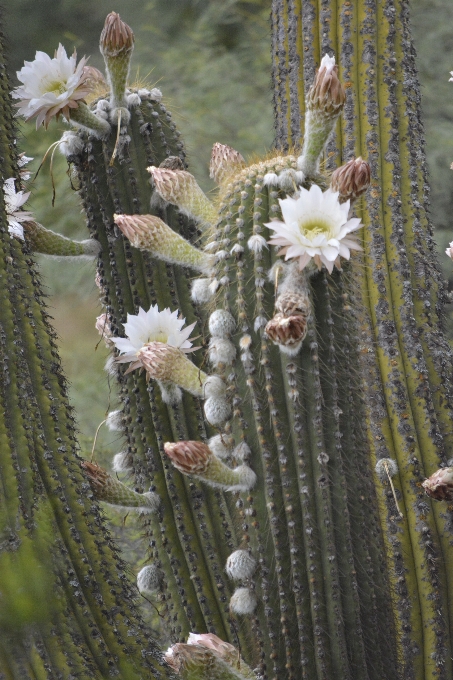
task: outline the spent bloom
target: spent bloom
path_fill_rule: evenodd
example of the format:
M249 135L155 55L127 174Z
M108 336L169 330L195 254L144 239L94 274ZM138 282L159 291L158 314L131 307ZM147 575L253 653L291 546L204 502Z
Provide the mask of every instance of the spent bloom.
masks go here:
M14 236L24 241L24 232L22 222L33 219L29 211L20 211L19 209L27 200L31 192L16 191L15 182L15 178L10 178L5 180L3 185L5 205L8 222L8 230L11 236Z
M185 353L193 351L192 344L188 339L196 323L194 323L184 328L185 318L180 318L178 309L172 313L168 307L159 312L158 306L154 305L146 312L140 307L137 315L127 315L127 322L123 325L127 338L110 338L120 353L119 362L137 362L134 368L138 368L141 364L137 356L138 352L147 344L155 342L166 344L179 349Z
M79 102L90 92L91 88L88 82L89 73L85 66L86 60L84 56L77 65L75 50L72 56L68 57L65 48L60 44L52 60L45 52L37 51L34 61L25 63L21 70L17 72L17 77L22 84L13 90L12 94L13 98L21 100L16 105L19 109L18 113L28 120L36 117L36 128L43 124L47 127L52 117L62 114L69 120L70 116L70 109L75 109L79 106Z
M299 258L299 267L301 271L309 262L312 257L319 269L324 264L328 271L332 273L334 265L339 266L339 256L349 259L351 250L361 250L360 246L354 238L349 236L351 232L356 231L361 225L359 218L348 219L350 200L340 204L338 193L329 189L324 192L315 183L308 191L301 186L299 198L288 197L280 201L283 221L275 220L265 225L276 233L268 243L283 246L278 255L285 255L285 259Z

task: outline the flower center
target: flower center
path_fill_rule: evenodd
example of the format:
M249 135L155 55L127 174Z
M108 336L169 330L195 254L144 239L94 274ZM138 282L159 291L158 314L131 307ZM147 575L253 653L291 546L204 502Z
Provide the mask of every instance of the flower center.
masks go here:
M43 88L45 93L52 93L58 96L67 92L67 83L62 81L55 81L47 83L43 83L44 87Z
M332 226L329 220L324 217L312 217L308 218L306 217L298 220L298 226L301 234L307 238L312 239L319 235L323 235L328 239L332 238L333 234Z
M162 329L158 329L152 333L149 337L147 341L148 343L151 342L159 342L167 344L168 340L168 332L167 332Z

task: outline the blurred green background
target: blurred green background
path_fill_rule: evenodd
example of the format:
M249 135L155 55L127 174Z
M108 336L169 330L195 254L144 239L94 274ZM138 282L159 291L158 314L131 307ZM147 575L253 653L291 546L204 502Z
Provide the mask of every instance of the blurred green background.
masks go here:
M213 188L207 170L212 144L217 141L234 146L247 157L264 153L271 148L273 136L270 79L269 22L270 0L60 0L13 0L3 12L13 83L18 84L14 73L39 50L52 54L60 41L70 53L75 46L79 56L90 55L90 64L102 69L102 60L98 51L98 40L106 14L115 9L134 30L137 38L131 73L159 87L185 139L190 167L207 192ZM90 451L94 434L108 409L116 407L115 392L103 370L107 352L94 327L95 318L101 313L94 277L94 266L86 263L66 262L40 258L40 266L49 297L49 305L60 340L61 355L71 387L70 396L77 413L82 451L85 455ZM432 214L443 268L448 278L453 270L452 262L443 254L446 244L453 239L453 228L449 222L453 213L453 172L449 169L453 158L453 83L448 82L453 65L453 4L451 0L413 0L412 18L422 89L422 98L432 190ZM49 159L31 185L32 194L29 204L37 220L47 227L78 239L86 238L86 230L77 195L71 189L65 160L56 152L53 165L56 199L53 208ZM47 131L35 131L33 123L21 122L20 147L34 159L30 169L35 173L49 145L61 136L63 125L53 122ZM121 450L121 441L116 434L101 428L96 459L108 466L112 455ZM129 519L125 526L117 520L116 537L126 550L142 554L139 533Z

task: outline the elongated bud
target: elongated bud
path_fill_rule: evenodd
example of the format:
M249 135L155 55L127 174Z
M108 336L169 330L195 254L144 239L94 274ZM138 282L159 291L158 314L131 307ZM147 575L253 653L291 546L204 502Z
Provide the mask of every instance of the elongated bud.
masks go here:
M217 219L217 214L213 205L199 186L194 176L184 170L173 170L166 168L151 166L147 168L151 175L154 181L156 190L166 202L176 205L182 213L194 219L203 226L209 226L215 223Z
M215 653L211 648L198 644L189 644L177 643L167 650L165 655L165 659L175 672L185 680L241 680L247 678L251 680L256 677L245 663L243 668L238 652L235 649L236 657L240 660L235 665L231 665L220 656Z
M367 190L370 184L371 178L371 169L369 163L359 157L356 159L351 159L348 163L336 169L332 174L330 188L334 191L339 193L339 199L341 203L349 200L353 201Z
M90 65L84 66L84 73L86 76L86 84L90 87L92 91L101 90L105 90L107 87L107 83L103 74L95 67Z
M22 223L25 238L31 249L35 252L55 257L84 257L88 259L93 259L99 254L101 247L99 242L93 239L89 239L79 242L47 229L36 221L32 220Z
M194 441L182 441L174 443L165 443L164 448L166 453L170 458L174 466L182 473L193 475L210 484L231 491L246 491L252 488L256 481L256 474L247 466L243 465L233 469L228 467L215 456L205 443Z
M438 470L432 475L424 481L422 485L427 495L436 500L440 500L453 501L453 467L446 467Z
M94 495L99 501L103 501L112 505L135 509L147 513L156 511L160 504L160 499L155 493L149 492L141 494L134 491L113 477L105 470L97 464L82 460L81 464Z
M304 142L302 153L298 160L298 169L309 177L317 174L321 153L333 129L336 118L340 114L345 102L345 91L338 77L338 68L335 62L335 57L330 57L326 54L323 58L313 84L307 96L307 107Z
M235 669L240 671L243 676L252 680L257 680L257 677L250 667L248 666L240 656L238 650L232 645L222 640L214 634L200 634L190 633L187 640L187 645L197 645L210 650L219 658Z
M210 273L215 263L215 257L197 249L173 230L158 217L151 215L118 215L114 214L114 221L134 247L151 252L157 258L170 263L188 267L204 273Z
M100 51L104 58L108 80L111 88L111 104L114 108L112 112L113 119L115 116L117 107L122 107L127 108L125 93L131 57L134 45L134 35L132 29L124 22L116 12L111 12L106 18L104 26L100 38Z
M272 319L268 322L265 328L265 332L274 343L279 345L282 350L291 355L296 354L300 348L307 332L307 320L310 313L310 304L309 299L305 293L289 292L285 292L280 295L276 302L276 313Z
M241 154L230 146L218 143L214 143L212 150L210 164L209 168L210 172L210 177L218 184L222 183L227 178L246 166L245 160Z
M179 349L160 342L153 342L145 344L137 354L137 360L145 369L149 378L161 381L166 381L171 382L194 395L200 397L204 396L203 386L208 376L189 360L185 354ZM137 367L133 363L132 370Z

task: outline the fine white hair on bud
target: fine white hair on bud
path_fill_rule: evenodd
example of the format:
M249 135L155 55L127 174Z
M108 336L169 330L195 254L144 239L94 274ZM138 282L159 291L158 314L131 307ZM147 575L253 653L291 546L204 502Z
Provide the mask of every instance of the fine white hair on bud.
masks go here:
M148 99L150 96L150 90L149 90L145 88L142 88L138 90L138 95L139 95L141 99Z
M335 56L330 57L328 54L325 54L321 61L319 69L320 70L324 68L326 69L326 75L330 74L334 68L335 66Z
M113 458L112 465L113 471L120 473L129 471L132 467L132 459L130 455L127 451L117 453Z
M174 406L181 402L182 398L182 390L175 384L170 382L166 382L158 380L158 382L161 392L162 399L164 403Z
M220 459L228 458L231 454L234 443L233 436L224 434L218 434L208 440L208 445L214 455Z
M254 331L257 332L263 327L267 325L267 320L264 316L259 316L255 318L254 325Z
M269 186L277 186L279 183L279 179L277 174L272 172L268 172L270 173L265 174L263 180L263 184Z
M236 459L242 461L248 460L251 455L251 449L245 441L241 441L235 448L232 453L232 456Z
M141 103L141 99L138 93L132 93L126 96L128 97L126 98L128 106L139 106Z
M381 481L387 481L389 476L392 477L396 476L398 473L398 466L395 460L388 458L383 458L377 461L375 468L376 473Z
M230 600L230 608L233 613L240 615L251 615L254 611L257 605L257 599L255 593L249 588L243 587L235 590Z
M163 96L161 90L157 88L152 88L149 94L150 99L159 102L161 101Z
M228 401L223 397L209 397L204 404L204 408L205 416L209 424L215 427L221 427L231 416L231 407Z
M205 398L216 397L220 397L224 398L226 395L226 386L223 380L218 375L212 375L207 377L204 383L203 388L203 393Z
M62 136L60 142L59 147L59 151L66 157L77 155L79 155L83 152L84 146L83 142L79 136L75 133L71 131L65 131Z
M227 490L232 492L235 491L245 492L249 490L254 487L257 478L255 473L249 466L245 465L241 465L233 469L233 471L239 480L227 488Z
M122 415L123 415L121 410L114 410L116 411L111 411L108 415L106 419L106 425L110 431L118 431L122 430Z
M104 369L108 375L112 376L116 376L118 373L119 368L119 364L116 362L114 357L113 356L109 356L104 366Z
M216 367L221 364L230 365L232 364L236 356L236 349L230 341L222 337L212 337L209 343L209 348L208 350L210 362Z
M258 234L253 234L249 239L247 243L248 249L255 253L260 253L263 249L268 247L266 241L262 236Z
M109 101L105 99L101 99L97 101L96 108L99 112L101 110L106 112L110 111L111 106Z
M209 302L212 296L212 292L210 288L211 279L205 278L199 278L194 280L193 279L191 290L191 297L193 301L197 304L203 304Z
M140 570L140 571L137 575L137 588L141 594L152 594L159 590L163 575L160 569L154 565L147 565Z
M218 280L216 279L218 278L213 278L215 279L212 279L209 285L209 290L211 294L212 295L216 293L220 285Z
M251 578L256 568L256 560L245 550L237 550L229 555L226 563L225 570L228 576L232 579L240 581Z
M250 347L252 343L252 339L250 335L249 334L245 334L240 338L239 342L239 346L241 350L248 350Z
M243 254L244 252L244 247L238 244L235 244L231 250L231 252L230 250L231 255L239 256Z
M236 325L234 317L227 311L223 309L218 309L211 314L209 320L209 331L212 336L216 336L222 338L227 338L234 332Z
M109 119L109 114L108 112L101 109L96 109L95 112L94 112L97 117L103 120L108 121Z

